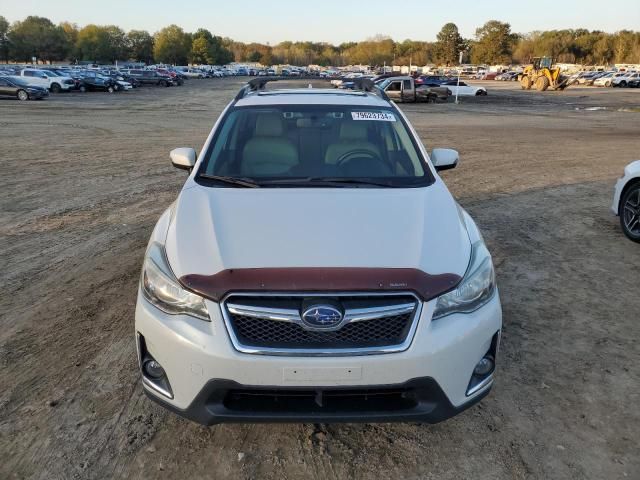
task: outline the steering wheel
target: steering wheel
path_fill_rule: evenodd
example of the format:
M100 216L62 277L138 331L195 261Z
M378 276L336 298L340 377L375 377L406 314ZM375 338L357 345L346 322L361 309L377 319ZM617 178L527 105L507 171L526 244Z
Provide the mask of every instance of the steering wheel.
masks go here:
M380 169L381 169L386 173L391 173L392 171L388 164L375 153L369 150L365 149L356 149L343 153L336 161L336 167L344 167L348 162L353 160L357 158L368 158L374 161Z

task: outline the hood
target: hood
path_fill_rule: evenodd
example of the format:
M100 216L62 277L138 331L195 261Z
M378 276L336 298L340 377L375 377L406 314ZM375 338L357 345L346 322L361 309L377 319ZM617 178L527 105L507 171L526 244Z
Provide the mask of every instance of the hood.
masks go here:
M282 268L404 268L420 270L429 274L454 274L462 277L467 269L470 253L470 242L455 202L440 179L430 187L409 189L343 188L334 189L318 188L297 189L289 188L210 188L197 185L183 189L178 199L166 239L167 258L176 276L180 278L190 275L211 275L231 269Z

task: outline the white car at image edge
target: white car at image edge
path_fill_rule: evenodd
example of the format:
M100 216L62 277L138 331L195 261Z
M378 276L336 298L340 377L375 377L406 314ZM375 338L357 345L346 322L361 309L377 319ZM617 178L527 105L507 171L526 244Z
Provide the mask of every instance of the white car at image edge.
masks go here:
M152 399L179 415L207 425L225 422L364 422L412 421L436 423L459 413L486 397L493 384L503 317L491 255L476 224L450 193L437 172L457 166L458 152L435 148L429 154L402 111L370 82L363 82L363 90L310 89L263 90L268 79L255 78L240 91L215 124L198 157L191 147L171 151L172 164L190 173L176 201L164 212L153 230L144 259L135 316L135 335L144 391Z
M623 176L619 178L615 185L613 202L611 208L614 214L620 217L621 228L626 236L633 241L640 243L640 159L631 163L625 168Z

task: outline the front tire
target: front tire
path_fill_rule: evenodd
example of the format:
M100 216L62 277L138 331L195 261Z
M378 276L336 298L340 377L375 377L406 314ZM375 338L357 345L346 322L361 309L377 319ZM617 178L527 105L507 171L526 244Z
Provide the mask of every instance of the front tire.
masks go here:
M24 90L20 90L17 92L17 96L18 100L22 101L26 101L29 100L29 96L27 92Z
M110 93L114 93L115 91L115 90L113 86L109 86L107 89L107 92Z
M623 196L620 203L620 221L623 232L629 239L640 244L640 182L637 182L624 192Z
M549 80L546 76L541 76L536 80L535 84L536 90L541 91L546 91L550 85Z
M605 82L604 86L607 87L611 87L611 81L606 81L608 82Z
M530 90L531 88L532 83L530 77L528 76L523 76L521 80L520 79L521 87L524 90Z
M164 80L163 80L159 82L159 86L164 87L168 87L168 83Z
M57 94L61 92L61 87L59 84L55 83L53 83L50 88L51 92Z
M86 93L87 91L87 87L84 85L82 85L79 87L79 91L82 93Z

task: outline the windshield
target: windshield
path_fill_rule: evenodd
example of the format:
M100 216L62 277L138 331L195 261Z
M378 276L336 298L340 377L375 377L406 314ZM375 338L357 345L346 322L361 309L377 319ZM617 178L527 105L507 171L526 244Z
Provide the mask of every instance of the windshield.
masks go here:
M411 187L429 185L433 180L402 118L393 109L350 106L310 106L286 105L263 107L239 107L228 113L205 155L205 159L198 173L197 179L223 177L228 182L229 178L253 181L260 186L297 186L304 185L325 186L366 186Z

